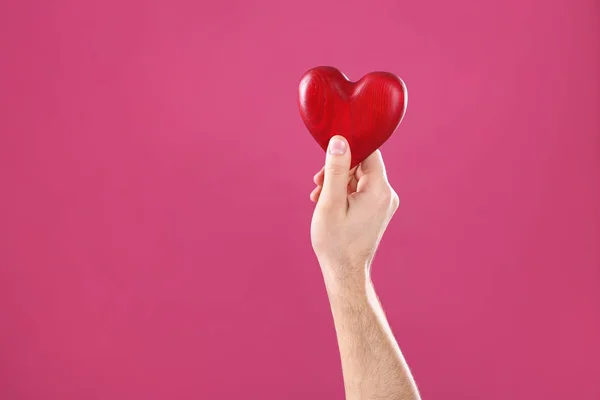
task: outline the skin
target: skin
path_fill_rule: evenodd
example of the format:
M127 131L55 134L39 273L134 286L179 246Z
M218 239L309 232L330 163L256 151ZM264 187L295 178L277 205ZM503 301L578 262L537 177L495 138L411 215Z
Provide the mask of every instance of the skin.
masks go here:
M371 264L378 246L387 226L399 205L398 196L389 184L380 150L375 152L357 167L350 170L350 150L346 140L340 136L335 136L330 142L324 167L313 177L316 187L309 196L316 204L311 225L311 242L322 271L334 321L340 354L346 395L347 400L376 400L380 399L414 400L421 399L415 382L387 321L371 280ZM341 140L346 147L335 145L334 140Z

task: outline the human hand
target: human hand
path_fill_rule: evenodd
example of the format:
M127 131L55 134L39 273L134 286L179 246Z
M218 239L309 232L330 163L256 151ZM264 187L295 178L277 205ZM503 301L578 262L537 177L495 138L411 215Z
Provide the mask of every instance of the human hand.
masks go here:
M384 165L380 151L376 151L355 168L350 171L351 155L347 141L342 136L335 136L330 141L327 151L325 166L314 177L314 181L317 186L310 195L312 201L317 203L311 223L311 237L312 245L323 272L327 280L348 280L358 282L370 279L370 265L382 236L388 224L398 207L399 198L388 182Z

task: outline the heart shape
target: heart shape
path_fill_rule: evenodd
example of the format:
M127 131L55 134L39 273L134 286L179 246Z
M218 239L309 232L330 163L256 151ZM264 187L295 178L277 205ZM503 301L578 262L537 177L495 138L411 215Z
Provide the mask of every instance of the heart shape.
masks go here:
M322 148L326 151L330 138L336 135L344 136L350 145L352 159L351 168L356 166L386 142L398 127L404 116L407 104L407 90L403 81L395 75L388 72L371 72L354 83L337 69L329 66L320 66L308 70L302 77L299 84L298 104L303 121L310 133Z

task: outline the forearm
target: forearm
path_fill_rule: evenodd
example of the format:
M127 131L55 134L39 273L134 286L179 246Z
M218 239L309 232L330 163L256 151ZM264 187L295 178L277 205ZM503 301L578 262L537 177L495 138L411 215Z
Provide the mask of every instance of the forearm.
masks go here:
M336 279L326 276L325 280L335 326L341 358L347 400L375 400L379 399L410 400L420 399L415 383L390 328L372 284L369 279Z

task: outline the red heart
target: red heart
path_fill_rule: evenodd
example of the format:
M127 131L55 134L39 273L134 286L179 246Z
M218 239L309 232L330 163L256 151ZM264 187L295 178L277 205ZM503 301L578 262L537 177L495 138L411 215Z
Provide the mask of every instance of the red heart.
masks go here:
M326 150L331 137L339 134L348 140L352 155L351 168L360 163L382 145L392 135L399 125L405 113L407 102L407 90L403 81L395 75L387 72L371 72L356 82L352 82L336 68L321 66L309 70L302 77L299 85L298 104L303 121L309 131L321 147Z

